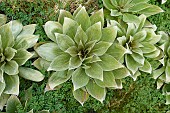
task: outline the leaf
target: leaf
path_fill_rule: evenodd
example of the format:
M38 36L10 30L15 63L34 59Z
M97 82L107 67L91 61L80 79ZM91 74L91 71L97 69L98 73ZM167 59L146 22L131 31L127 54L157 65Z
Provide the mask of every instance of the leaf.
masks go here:
M86 73L89 77L101 80L102 82L103 80L103 70L99 64L97 63L91 63L90 66L90 68L86 69L85 70Z
M74 19L75 19L75 22L76 20L78 24L81 25L82 29L85 31L91 26L90 17L89 17L87 12L86 11L85 7L82 7L78 13L76 15Z
M114 57L108 54L105 54L99 58L103 61L97 63L100 64L100 65L104 71L110 71L123 67L123 65L117 61Z
M103 1L103 5L109 10L112 9L116 9L116 8L113 4L112 6L112 2L109 0L101 0Z
M75 45L75 42L68 36L63 34L55 33L56 38L57 42L58 45L61 50L65 51L70 47Z
M9 95L3 93L0 97L0 111L2 111L4 106L5 106L6 103L9 97Z
M145 57L150 58L154 58L158 57L161 53L161 50L157 49L153 52L144 54Z
M153 78L156 79L163 73L164 73L165 69L165 67L161 67L161 68L153 71L152 74Z
M38 113L50 113L49 110L41 110L43 111L39 111Z
M3 92L4 90L6 85L5 82L0 82L0 98L2 94L3 96Z
M72 46L68 48L65 52L69 54L73 57L77 56L78 54L78 48L76 46Z
M166 95L166 103L164 104L169 105L170 103L170 95Z
M62 54L58 56L51 62L50 66L47 71L52 71L50 70L59 71L63 71L68 69L69 68L69 64L70 56L69 54Z
M112 56L117 60L119 61L124 55L126 53L126 49L121 45L116 43L112 44L111 46L106 53Z
M146 60L145 59L144 65L141 67L139 69L144 72L149 73L151 74L152 72L152 68L150 63Z
M63 28L63 34L67 35L73 39L74 38L77 31L78 26L79 26L77 22L69 18L65 17L64 19Z
M83 106L84 102L88 100L89 96L89 94L85 91L83 89L79 89L75 91L73 91L73 95L76 100Z
M144 9L138 12L145 15L148 17L152 15L154 15L158 13L164 12L161 8L155 5L151 5L151 6Z
M101 22L101 25L104 26L104 16L103 9L100 9L100 10L93 13L90 17L91 25L92 25L98 22Z
M75 34L74 40L78 45L80 42L81 40L84 45L88 39L87 35L86 34L81 27L80 25L77 29L76 36Z
M122 67L124 68L120 68L112 71L112 72L114 75L115 79L121 79L126 77L130 75L130 72L126 69L128 68Z
M146 38L147 34L148 33L144 30L138 32L133 36L134 40L135 41L140 42L144 40Z
M127 68L133 73L131 74L135 74L138 69L138 68L140 65L135 61L131 55L125 55L125 59Z
M140 48L144 54L146 53L150 53L155 51L156 50L158 49L153 45L149 43L145 42L142 42L143 47Z
M10 47L9 47L5 48L5 50L4 55L6 60L9 61L12 59L13 59L13 58L15 55L17 51L14 49Z
M50 65L51 62L48 61L44 59L40 58L39 58L33 62L33 64L37 69L42 70L47 70Z
M39 56L48 61L50 61L54 60L57 56L62 54L63 52L58 46L56 43L50 42L48 43L46 43L36 48L35 50L38 54Z
M123 15L123 21L127 23L133 23L137 25L140 21L138 17L135 15L126 13L124 14Z
M69 63L69 69L74 69L80 67L82 64L82 62L80 58L78 57L80 56L74 56L76 57L71 57Z
M6 63L4 67L4 72L8 74L9 75L14 75L18 74L18 67L19 67L16 61L12 60L7 62Z
M96 79L94 79L97 85L104 88L107 87L116 87L117 86L114 75L111 71L104 71L103 74L103 81Z
M63 25L64 21L64 19L65 17L73 19L73 17L71 13L65 10L62 10L61 8L60 13L58 18L58 22Z
M128 11L131 12L139 12L151 6L150 4L146 3L138 3L136 4L131 7L130 7ZM143 14L145 13L140 13Z
M110 27L103 28L102 31L102 36L100 40L101 41L110 42L108 43L113 43L117 35L117 27L109 26Z
M104 99L105 101L106 93L106 89L101 87L97 85L94 81L90 80L86 87L88 93L94 98L98 100L99 100L102 104Z
M36 24L32 24L24 26L23 26L22 30L19 35L21 36L22 35L33 35L33 34L35 30Z
M144 65L145 58L143 57L144 56L137 53L134 53L134 51L131 55L136 62L142 65Z
M23 77L24 78L32 81L39 82L43 80L44 79L44 75L38 71L30 68L23 67L19 67L19 76Z
M170 81L170 60L168 59L166 68L165 69L166 81L164 82L169 83Z
M112 43L102 41L98 41L100 42L96 43L90 53L94 54L98 56L101 56L106 53L106 52L112 44Z
M22 23L16 20L10 22L11 26L12 33L15 39L17 37L22 30L23 26Z
M11 95L7 102L7 108L6 109L7 113L15 113L19 110L17 110L17 106L21 105L21 103L17 97L13 95Z
M99 41L101 39L102 35L101 26L101 22L98 22L94 24L87 29L86 33L88 37L88 41Z
M118 9L114 10L111 9L111 11L110 15L115 17L116 16L121 16L123 14L117 10Z
M19 76L17 75L5 75L4 78L6 85L4 92L6 94L20 95L19 94Z
M33 55L29 52L24 49L20 48L22 49L18 49L17 52L14 57L13 60L15 60L18 64L20 66L25 64L27 60L29 60Z
M10 45L11 47L14 42L14 36L13 38L12 32L10 28L10 24L6 24L2 26L0 26L0 32L2 44L2 48L5 49L8 45L10 48Z
M56 42L56 38L54 34L55 33L62 33L62 30L63 28L61 24L57 22L51 21L49 21L45 23L44 29L46 34L47 34L48 38L49 38L53 41Z
M0 26L1 26L6 23L7 19L6 15L2 14L0 14Z
M80 67L78 68L73 72L72 76L72 80L74 88L74 91L78 90L78 89L83 87L87 85L89 81L89 78L85 72L85 70Z
M138 24L137 29L138 27L137 32L141 30L142 30L146 22L146 16L143 14L142 13L139 17L140 21L139 26Z
M67 70L63 71L59 71L52 73L49 79L47 84L49 85L51 89L53 89L57 86L65 82L69 79L70 79L70 78L72 74L73 73L69 73L72 71L68 71Z

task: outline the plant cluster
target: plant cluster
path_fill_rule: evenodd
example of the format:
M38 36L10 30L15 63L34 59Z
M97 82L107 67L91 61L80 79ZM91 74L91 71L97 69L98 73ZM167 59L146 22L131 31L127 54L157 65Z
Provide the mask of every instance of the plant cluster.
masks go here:
M49 21L45 23L44 30L50 41L41 43L37 43L38 39L38 36L33 34L35 30L35 24L23 26L20 22L16 20L6 23L6 17L7 16L0 14L0 48L1 68L0 73L0 109L2 110L4 105L7 103L6 111L10 113L17 111L16 106L22 104L15 95L19 95L19 77L20 77L37 82L44 80L44 75L37 70L25 67L24 65L30 58L37 58L33 64L38 70L44 70L49 72L49 77L45 91L55 90L61 87L66 81L71 81L73 85L73 96L82 106L86 100L87 102L89 95L103 103L108 89L122 89L122 79L129 76L136 80L139 75L141 75L141 72L152 74L157 81L158 89L162 87L164 92L167 96L167 105L170 101L169 84L170 80L169 76L170 72L169 58L170 53L169 38L168 34L162 31L157 33L157 28L148 21L147 17L164 11L156 5L147 4L148 0L141 1L137 0L102 0L106 9L101 9L89 15L84 7L80 6L75 10L73 14L65 10L61 10L57 21ZM149 61L160 61L159 67L153 68ZM29 50L33 50L33 46L35 51L28 52ZM49 111L41 111L45 113ZM33 110L28 112L33 113Z

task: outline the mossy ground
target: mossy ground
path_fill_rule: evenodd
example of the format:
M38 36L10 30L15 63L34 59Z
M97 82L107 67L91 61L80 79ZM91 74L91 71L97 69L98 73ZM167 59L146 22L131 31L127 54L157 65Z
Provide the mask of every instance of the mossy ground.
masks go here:
M161 90L156 90L156 80L152 79L151 75L147 75L143 74L142 76L138 77L137 81L133 81L130 77L123 80L123 84L124 88L121 90L108 90L107 94L106 99L103 104L94 99L91 96L88 101L82 106L73 98L72 91L72 83L69 81L63 85L60 89L55 91L51 91L44 93L45 85L48 79L48 73L43 70L40 71L45 74L45 81L38 83L32 82L21 79L20 93L19 97L22 101L22 98L25 94L25 90L31 86L33 86L32 93L33 94L31 100L27 103L27 107L28 108L24 109L20 106L18 106L18 113L25 113L32 109L34 109L35 112L41 110L49 110L53 113L165 113L170 109L170 105L165 105L165 96L163 96ZM84 5L89 13L103 7L102 0L41 0L10 0L4 0L0 2L0 13L7 15L8 20L14 20L16 19L21 21L24 25L37 23L36 32L34 33L40 35L39 41L47 41L48 39L44 31L42 26L46 22L50 20L57 20L59 11L60 8L65 9L71 12L73 12L80 4ZM151 0L149 3L159 5L166 12L159 14L149 17L149 20L158 27L158 30L162 30L170 33L170 0L165 4L161 5L158 0ZM32 61L28 61L25 66L31 67Z

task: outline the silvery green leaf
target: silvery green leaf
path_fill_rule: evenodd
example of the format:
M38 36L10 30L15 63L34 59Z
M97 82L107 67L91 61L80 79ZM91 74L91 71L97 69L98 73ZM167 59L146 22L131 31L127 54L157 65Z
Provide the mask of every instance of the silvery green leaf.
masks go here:
M125 59L127 68L133 73L131 74L135 74L138 69L138 68L140 65L134 60L132 56L127 54L126 56L125 54Z
M112 10L111 8L111 12L110 15L113 16L121 16L123 14L117 10Z
M157 89L160 89L163 85L164 83L165 82L159 79L157 81Z
M76 46L72 46L68 48L65 52L69 54L73 57L77 56L78 54L78 48Z
M6 23L7 19L7 18L4 14L0 14L0 26Z
M14 45L13 48L16 49L25 48L23 49L28 49L28 42L27 41L23 39L18 39L20 40L16 40Z
M164 104L169 105L170 103L170 95L166 95L166 103Z
M138 41L139 42L143 41L146 37L147 36L147 32L144 30L138 32L133 36L134 40L134 41Z
M3 70L1 68L0 71L0 82L4 82L3 74L4 74Z
M101 56L106 53L106 52L112 44L112 43L102 41L98 41L100 42L96 43L91 51L91 53L92 53L98 56Z
M56 38L57 42L58 45L61 50L66 51L70 46L74 46L75 44L75 42L68 36L63 34L55 33Z
M50 42L48 43L46 43L41 45L34 50L38 53L39 56L48 61L50 61L55 60L53 59L57 57L57 56L62 54L63 53L64 53L58 46L56 43Z
M20 48L22 49L18 49L17 52L14 57L13 60L15 60L18 64L20 66L25 64L27 60L29 60L33 55L29 52L24 49Z
M157 49L153 52L144 54L145 57L150 58L154 58L158 57L161 53L161 50Z
M47 34L48 38L49 38L53 41L56 42L56 38L54 34L55 33L62 33L63 28L61 24L57 22L51 21L49 21L45 23L44 29L46 34Z
M116 43L114 44L110 47L106 53L112 56L117 60L119 61L124 55L126 53L126 49L121 45Z
M11 26L12 33L15 39L17 37L22 30L23 26L22 23L16 20L10 22Z
M70 12L69 12L65 10L62 10L61 8L60 13L58 18L58 22L61 24L65 23L64 22L64 19L65 17L70 18L72 19L73 17Z
M116 7L113 7L115 6L111 4L114 3L109 0L101 0L103 1L103 5L109 10L112 9L116 9Z
M136 27L135 24L131 23L127 23L128 26L126 34L126 37L133 36L134 35L136 31Z
M150 63L145 59L144 64L143 66L138 69L142 71L144 72L149 73L151 74L152 72L152 68Z
M115 27L112 26L108 26L110 27L103 28L102 31L102 36L100 40L101 41L110 42L108 43L113 43L117 35L117 27L113 26Z
M146 16L142 14L142 15L139 16L140 22L138 26L137 27L137 31L140 31L144 26L146 20Z
M88 41L99 41L100 40L102 36L101 23L102 22L98 22L89 27L86 31L86 33L88 37Z
M132 77L135 82L137 78L137 77L141 75L142 74L138 71L137 71L133 74L131 74L131 78Z
M91 26L90 17L89 17L87 12L86 11L85 7L82 7L79 12L78 12L74 18L74 21L75 19L80 26L81 24L82 29L85 31Z
M5 82L1 82L0 80L0 98L2 94L3 96L3 92L4 90L6 85Z
M130 72L124 67L122 68L116 69L111 72L114 74L115 79L121 79L126 77L130 75Z
M164 82L169 83L170 81L170 60L168 58L167 64L165 69L166 81Z
M157 48L153 45L147 42L142 42L143 47L140 48L144 54L146 53L150 53L155 51Z
M45 69L43 70L47 70L50 65L51 62L48 61L44 59L40 58L39 58L33 62L33 64L37 69L41 70Z
M76 21L66 17L64 18L63 29L63 34L65 34L72 38L73 39L74 38L77 31L78 26L79 26L77 22Z
M104 16L103 9L99 9L101 10L95 12L90 16L91 24L92 25L98 22L101 22L102 26L104 26Z
M49 69L48 67L48 71L52 70L57 71L61 71L66 70L70 67L69 66L70 55L65 53L66 54L62 54L56 57L51 63Z
M77 29L76 36L75 34L74 40L78 45L80 42L81 40L84 45L88 39L87 35L86 34L82 28L81 27L80 25Z
M115 79L117 85L118 86L114 88L118 89L122 89L123 88L121 79Z
M49 110L41 110L43 111L38 111L38 113L50 113Z
M105 54L103 55L99 58L103 61L97 63L100 64L100 65L104 71L110 71L120 68L124 67L123 66L123 65L117 61L114 57L108 54Z
M88 100L89 95L86 90L82 89L78 89L75 91L73 91L73 95L76 100L83 106L84 102Z
M59 71L52 73L49 79L47 84L48 84L51 89L53 89L57 86L65 82L69 79L70 79L70 78L72 74L73 73L68 72L70 71L64 70L66 71Z
M23 67L19 67L19 76L32 81L39 82L43 80L44 79L44 75L40 72L34 69Z
M153 78L156 79L165 71L165 67L164 66L159 69L154 70L152 74Z
M75 17L82 8L82 7L81 3L78 8L74 11L73 15L74 19Z
M166 0L162 0L161 4L162 3L163 4L168 1Z
M74 88L74 91L78 90L78 89L83 87L87 85L89 81L89 76L86 74L84 69L80 67L76 69L72 74L72 80Z
M140 21L138 17L135 15L126 13L124 14L123 15L123 21L127 23L135 23L137 25Z
M6 47L8 48L5 48L4 56L7 58L4 58L8 61L10 61L12 58L13 60L13 58L17 52L18 51L10 47Z
M11 95L7 102L7 106L6 109L7 113L16 113L17 111L17 106L21 105L21 103L17 97L13 95Z
M3 93L0 97L0 111L2 111L4 106L5 106L6 103L10 95L5 94Z
M103 80L103 70L101 66L97 63L91 63L90 66L90 68L86 69L85 70L86 73L89 77L101 80L102 82Z
M6 85L4 92L6 94L20 95L19 94L19 76L17 75L4 75L4 78Z
M106 89L101 87L97 85L94 81L90 80L86 87L88 93L94 98L98 100L99 100L102 104L104 99L105 101L106 93Z
M82 64L82 62L80 58L78 57L80 56L74 56L76 57L71 57L69 63L69 69L74 69L80 67Z
M94 79L97 85L104 88L107 87L116 87L117 86L114 75L111 71L104 71L103 74L103 81L96 79Z
M134 53L134 51L131 55L135 61L142 65L144 65L145 58L143 57L144 56L137 53Z
M23 26L22 30L19 35L24 35L28 34L33 35L33 34L35 30L36 24L32 24L24 26Z
M132 0L131 4L132 3L133 4L142 3L146 3L150 0Z
M0 32L2 44L2 48L5 49L7 47L8 47L12 46L14 42L14 38L12 34L12 32L10 28L10 24L9 23L1 26L0 27Z
M127 11L134 12L138 12L147 8L151 6L151 5L147 3L141 3L143 2L139 3L138 3L129 8L129 10Z
M16 61L12 60L7 62L6 63L4 67L4 72L8 74L9 75L14 75L18 74L19 71L18 70L19 65L18 65Z

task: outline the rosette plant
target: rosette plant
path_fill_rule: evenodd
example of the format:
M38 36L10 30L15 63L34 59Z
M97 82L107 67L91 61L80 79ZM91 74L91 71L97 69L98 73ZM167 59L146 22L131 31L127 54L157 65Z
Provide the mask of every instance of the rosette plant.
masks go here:
M39 36L33 34L35 30L35 24L24 26L18 21L12 21L6 24L6 16L1 14L0 17L0 107L1 111L6 102L10 94L17 95L19 94L19 76L24 78L27 79L35 81L40 81L45 77L38 71L34 70L30 68L27 68L23 66L26 62L29 59L34 55L26 50L32 47L37 41Z
M148 61L148 59L157 59L162 56L162 51L157 47L156 43L161 39L161 35L156 35L155 32L153 25L152 25L146 21L146 17L145 15L141 15L137 18L139 19L139 23L136 24L134 21L134 23L130 23L118 22L114 20L110 20L110 22L108 22L108 25L112 25L117 26L118 30L118 32L117 43L125 47L126 49L126 53L124 57L122 57L122 62L124 62L126 66L129 70L133 79L136 80L137 76L141 75L140 74L140 71L144 72L149 73L151 74L152 70L151 64Z
M122 88L121 79L129 75L128 70L116 59L120 56L124 55L125 49L121 46L113 46L114 41L117 35L117 28L112 26L104 28L103 29L104 23L103 9L100 10L94 13L89 17L89 16L84 7L80 6L74 13L73 15L65 10L61 10L59 17L58 22L53 21L49 21L45 24L44 28L47 35L52 41L41 45L35 49L35 50L41 58L37 59L33 64L38 68L43 67L49 71L52 71L51 75L46 86L50 89L54 89L61 84L71 79L74 87L73 90L73 94L76 100L78 100L82 105L88 99L89 93L93 97L102 102L105 98L106 94L106 88ZM113 48L119 48L120 51L115 51L110 50L111 46ZM117 55L117 58L113 57Z
M157 89L161 89L159 88L163 89L163 94L166 95L166 104L170 104L170 36L164 32L162 31L158 32L162 35L162 37L158 44L159 44L159 45L162 50L163 52L164 50L164 57L163 55L162 59L159 59L160 63L159 67L158 68L154 70L152 74L154 79L157 79Z
M138 17L136 16L135 15L139 14L143 14L148 17L149 16L162 12L164 11L159 7L155 5L152 5L147 2L150 0L103 0L103 3L105 7L109 12L110 14L108 15L116 17L121 16L123 16L123 20L125 18L130 18L134 19Z

